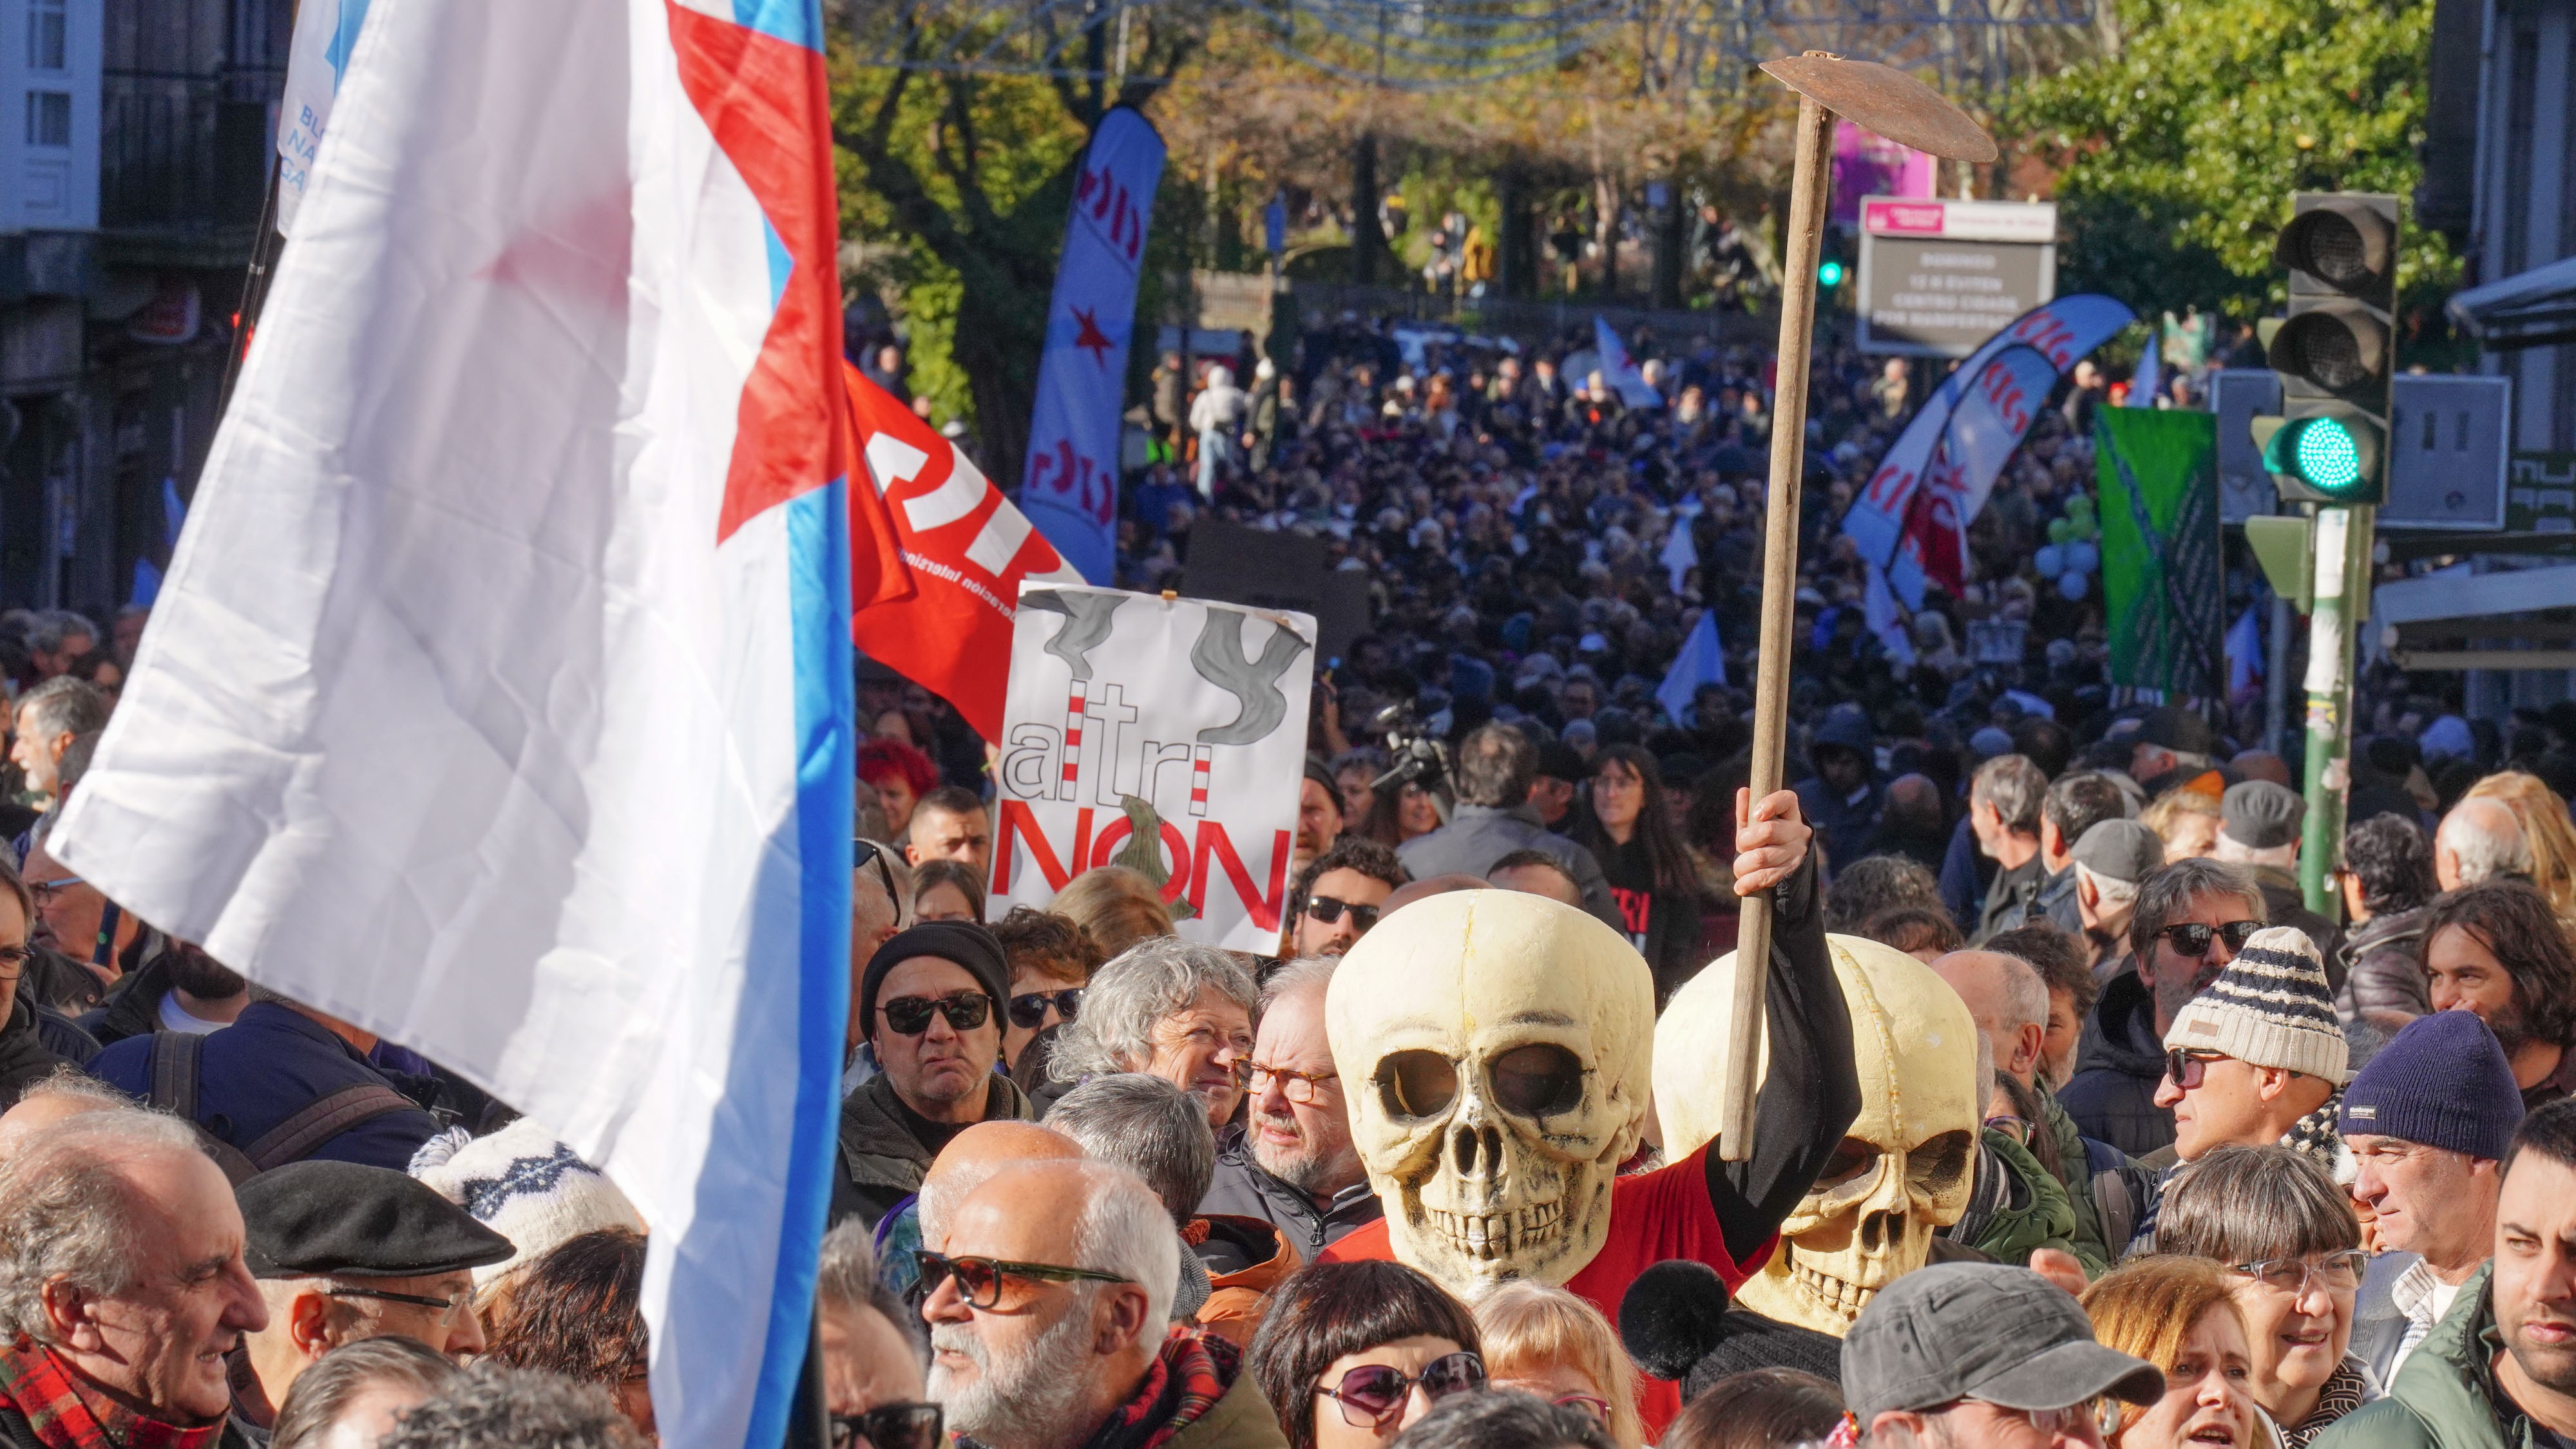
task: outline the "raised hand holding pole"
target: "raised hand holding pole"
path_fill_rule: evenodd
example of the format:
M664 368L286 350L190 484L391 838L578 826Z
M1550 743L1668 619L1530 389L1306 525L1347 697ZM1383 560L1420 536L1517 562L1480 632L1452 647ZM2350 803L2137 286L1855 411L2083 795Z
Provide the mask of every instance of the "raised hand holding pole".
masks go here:
M1830 189L1830 143L1836 114L1900 144L1957 161L1992 162L1999 153L1991 139L1956 107L1912 77L1883 65L1810 52L1761 67L1799 94L1765 523L1765 546L1749 794L1756 805L1783 786L1786 721L1808 389L1817 276ZM1718 1151L1724 1161L1743 1161L1750 1155L1766 982L1772 935L1770 892L1742 898L1737 957L1725 1037Z

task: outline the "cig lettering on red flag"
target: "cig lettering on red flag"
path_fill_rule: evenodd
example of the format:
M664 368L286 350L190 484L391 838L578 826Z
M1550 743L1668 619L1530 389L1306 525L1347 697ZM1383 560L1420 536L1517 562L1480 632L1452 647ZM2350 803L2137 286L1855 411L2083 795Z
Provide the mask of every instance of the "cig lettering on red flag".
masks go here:
M853 612L853 637L861 651L946 698L979 734L991 741L1001 740L1014 615L1021 582L1080 582L1051 544L956 445L851 366L842 371L864 469L873 486L851 488L853 551L864 552L870 528L891 541L910 591Z

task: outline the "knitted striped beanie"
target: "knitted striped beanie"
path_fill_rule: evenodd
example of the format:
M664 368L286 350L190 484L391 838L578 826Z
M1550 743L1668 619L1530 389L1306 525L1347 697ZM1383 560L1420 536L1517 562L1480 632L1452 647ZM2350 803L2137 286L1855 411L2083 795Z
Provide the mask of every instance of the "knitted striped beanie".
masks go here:
M2168 1049L2218 1052L2249 1064L2287 1069L2341 1085L2349 1080L2348 1051L2318 950L2304 932L2292 927L2272 927L2256 932L2219 977L2181 1009L2163 1042Z

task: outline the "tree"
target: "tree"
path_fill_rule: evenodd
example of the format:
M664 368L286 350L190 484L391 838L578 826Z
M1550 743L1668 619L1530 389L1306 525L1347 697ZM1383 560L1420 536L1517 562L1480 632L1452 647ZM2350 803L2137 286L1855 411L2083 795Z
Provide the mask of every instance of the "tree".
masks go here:
M877 7L852 7L835 37L834 129L840 151L844 236L877 243L882 277L903 292L912 329L916 385L953 405L970 401L987 474L1008 487L1019 481L1055 275L1078 159L1091 131L1114 104L1142 105L1200 45L1204 34L1185 4L1136 11L1125 36L1126 68L1115 72L1113 26L1097 24L1070 36L1056 33L1048 10L1025 35L993 43L977 29L999 23L971 8L951 18L914 3L890 6L878 29L861 27ZM993 59L993 45L1042 75L956 65L960 54Z
M2192 304L2246 318L2269 312L2284 299L2282 277L2270 254L2295 189L2411 193L2419 177L2433 0L2104 0L2116 8L2118 45L2026 86L2002 107L2005 125L2020 132L2020 148L2053 164L2069 242L2060 266L2061 291L2092 290L2119 296L2145 314ZM2399 267L2409 309L2435 302L2456 279L2457 265L2438 235L2410 228Z

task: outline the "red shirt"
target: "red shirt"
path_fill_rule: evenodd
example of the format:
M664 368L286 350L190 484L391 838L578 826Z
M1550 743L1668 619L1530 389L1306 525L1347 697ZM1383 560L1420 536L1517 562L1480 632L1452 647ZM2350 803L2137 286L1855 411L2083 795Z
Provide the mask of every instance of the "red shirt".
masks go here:
M1704 1147L1678 1162L1614 1180L1608 1231L1600 1252L1563 1285L1617 1324L1621 1299L1639 1274L1658 1261L1692 1259L1710 1266L1731 1291L1752 1275L1731 1257L1708 1190ZM1681 1408L1678 1384L1639 1373L1638 1404L1649 1443L1656 1441ZM1393 1260L1385 1218L1359 1227L1323 1251L1321 1261ZM1757 1267L1769 1259L1775 1236L1751 1260Z

